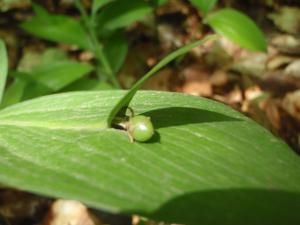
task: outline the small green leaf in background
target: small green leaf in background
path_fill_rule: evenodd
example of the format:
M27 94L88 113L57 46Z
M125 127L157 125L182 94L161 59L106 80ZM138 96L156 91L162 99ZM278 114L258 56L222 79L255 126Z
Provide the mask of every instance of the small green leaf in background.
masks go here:
M216 4L218 0L190 0L190 2L202 12L205 14L206 14L213 9Z
M42 84L35 81L31 81L33 82L28 82L24 90L24 95L23 93L22 101L35 98L46 95L53 94L53 90L50 88Z
M0 39L0 103L1 103L5 87L7 75L8 69L8 63L7 52L6 47L4 41Z
M110 2L114 1L112 0L93 0L92 5L92 15L94 16L97 12L99 10L104 6Z
M40 64L34 66L29 73L32 79L55 91L58 91L70 84L79 79L93 70L93 67L89 64L81 63L68 59L64 52L60 50L54 49L49 49L41 56L41 60Z
M34 4L34 10L37 15L30 20L21 24L21 28L30 33L44 39L56 42L74 45L76 45L81 48L86 49L91 49L90 39L89 39L87 34L85 30L81 24L73 18L62 15L55 15L48 13L45 9L38 5Z
M209 15L205 18L205 22L209 24L216 32L224 36L242 47L252 50L259 51L267 51L267 43L264 35L262 32L252 20L251 18L240 12L233 9L223 9L213 13Z
M300 158L288 146L251 120L227 106L208 99L176 93L145 91L138 92L131 104L137 114L150 116L157 132L150 143L130 143L125 131L106 127L106 121L111 109L126 92L122 91L94 91L66 93L39 98L12 106L0 111L0 183L21 189L53 197L79 200L93 207L114 212L130 214L139 214L150 218L178 224L195 225L203 224L208 225L300 225Z
M167 3L169 0L156 0L158 5L162 5Z
M161 5L165 4L169 1L167 0L148 0L148 1L152 6L157 7Z
M40 58L40 63L38 63L44 65L54 63L61 61L64 61L68 59L66 52L57 48L50 48L45 51L44 52Z
M77 81L84 79L84 77L94 69L90 64L82 63L68 59L66 53L57 49L48 49L42 53L37 52L27 51L25 53L20 61L17 71L10 71L10 75L14 80L7 88L4 94L3 104L1 104L1 108L17 103L24 100L60 91ZM97 89L99 81L94 81L93 84L85 85L87 91L88 88Z
M104 46L103 50L112 68L114 73L116 74L124 62L128 51L128 41L122 31L117 31L110 35L107 39L105 43L104 41Z
M116 0L118 1L114 1L107 5L99 15L97 22L99 29L104 30L108 29L109 30L113 30L119 28L125 27L138 20L144 17L144 16L152 11L152 9L146 2L139 0L132 0L128 1L120 0Z
M29 99L53 93L53 90L41 83L37 80L33 78L32 74L28 72L14 71L10 71L9 75L14 78L14 80L8 87L5 92L3 105L2 103L1 108Z
M12 84L9 85L4 94L2 103L1 104L1 108L7 107L7 106L15 104L21 101L23 97L24 91L27 84L27 82L21 79L17 78L16 77Z
M92 71L93 67L91 65L87 64L80 63L73 61L66 61L62 62L57 62L54 64L43 65L35 68L31 73L32 77L41 83L50 88L54 91L58 91L64 87L80 78L88 73Z

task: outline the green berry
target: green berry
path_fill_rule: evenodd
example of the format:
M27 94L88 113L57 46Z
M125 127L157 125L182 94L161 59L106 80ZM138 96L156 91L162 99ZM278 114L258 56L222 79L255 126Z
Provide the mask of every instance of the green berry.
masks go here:
M130 117L128 128L129 135L136 141L141 142L145 142L149 140L153 135L154 134L154 130L150 117L139 115L140 116L135 116L131 118Z

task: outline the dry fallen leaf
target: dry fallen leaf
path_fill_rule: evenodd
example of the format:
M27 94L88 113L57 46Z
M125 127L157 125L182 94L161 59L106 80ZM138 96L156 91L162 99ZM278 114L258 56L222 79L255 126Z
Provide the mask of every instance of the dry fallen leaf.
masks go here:
M286 111L293 117L300 122L300 90L297 90L297 91L290 93L286 95L282 102L282 108Z
M300 39L295 36L287 34L279 34L277 35L273 35L275 36L271 39L270 44L272 45L279 51L286 54L298 55L300 52Z
M209 79L210 79L210 74L205 70L198 63L194 63L194 64L188 66L181 71L181 75L185 81L183 85L181 90L183 93L187 93L192 95L201 96L211 96L212 94L212 85Z
M269 122L271 123L272 127L278 130L281 128L281 116L279 108L280 106L279 101L270 99L271 100L266 101L264 106L265 112Z
M297 60L296 60L291 63L285 68L284 73L285 75L295 77L293 78L298 78L300 81L300 59L299 59Z
M284 66L288 65L290 63L294 60L294 58L289 56L283 55L276 55L276 56L268 60L267 65L267 69L270 70L274 70L279 69Z
M212 94L212 87L209 81L193 81L186 83L182 88L182 92L197 96L211 96Z
M213 86L220 87L224 86L228 83L229 79L227 73L225 71L219 70L215 72L211 75L210 80L210 81Z
M300 31L300 9L296 7L280 7L280 8L277 12L273 13L270 13L268 16L280 30L293 34L298 34Z

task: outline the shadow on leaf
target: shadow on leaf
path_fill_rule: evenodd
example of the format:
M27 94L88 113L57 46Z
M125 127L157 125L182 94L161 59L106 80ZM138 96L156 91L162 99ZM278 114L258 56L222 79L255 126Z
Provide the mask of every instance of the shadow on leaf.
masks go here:
M145 215L150 218L160 221L164 221L172 223L177 223L189 225L197 225L201 224L206 225L231 225L235 224L252 225L287 225L300 225L300 193L281 191L257 189L229 189L227 190L222 190L202 191L183 195L173 199L161 206L158 210L151 214Z
M185 107L171 107L165 108L144 112L143 115L151 117L152 122L155 128L157 129L165 127L169 127L189 124L204 123L216 122L233 121L241 121L241 119L236 118L232 117L219 113L211 111L201 109Z
M227 190L219 190L203 191L182 195L171 200L160 207L159 209L152 213L139 213L139 214L154 220L172 223L190 225L197 225L201 224L210 225L274 225L300 225L300 193L291 192L285 191L257 189L229 189Z

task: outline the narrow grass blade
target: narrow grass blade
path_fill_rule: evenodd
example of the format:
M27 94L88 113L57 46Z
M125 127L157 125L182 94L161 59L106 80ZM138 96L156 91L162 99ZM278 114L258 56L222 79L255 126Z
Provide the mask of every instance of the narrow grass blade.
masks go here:
M8 66L7 52L6 49L5 44L0 38L0 103L1 103L5 87L6 79L7 78Z

